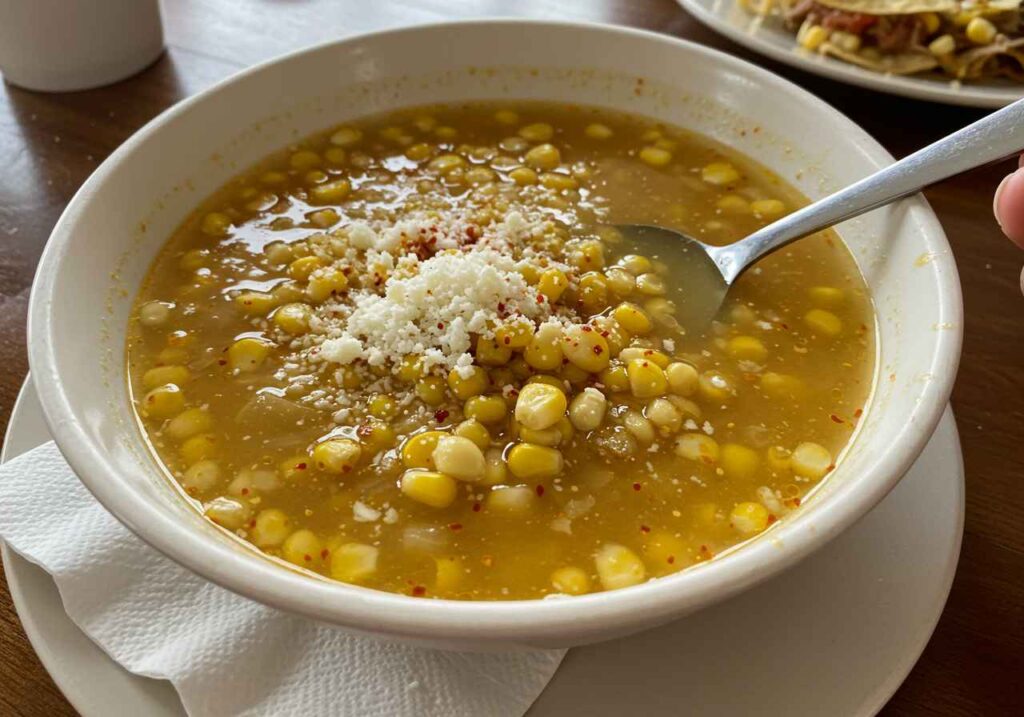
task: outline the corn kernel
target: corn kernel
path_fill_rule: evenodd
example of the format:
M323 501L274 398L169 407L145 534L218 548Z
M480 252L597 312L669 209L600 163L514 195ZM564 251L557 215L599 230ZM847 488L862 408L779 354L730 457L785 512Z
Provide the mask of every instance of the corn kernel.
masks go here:
M734 184L740 180L740 174L732 165L726 162L715 162L707 165L702 169L702 180L710 184L717 186L726 186Z
M760 503L752 502L744 502L737 505L730 514L730 523L732 527L745 536L750 536L758 534L767 528L769 520L768 510Z
M357 143L361 140L363 135L360 130L352 127L341 127L331 135L330 140L331 144L341 147L348 147Z
M931 41L928 45L928 49L933 55L940 56L945 56L953 53L956 49L956 42L954 38L951 34L944 34Z
M206 432L189 438L182 443L180 450L182 458L186 464L191 464L210 457L216 454L217 450L217 443L215 438Z
M814 24L807 20L800 27L797 34L797 40L799 45L808 50L817 50L829 37L830 31L822 26Z
M227 215L217 212L212 212L205 215L202 220L200 226L200 230L205 234L212 237L223 237L227 235L232 223L230 219Z
M665 372L668 383L669 389L672 393L681 396L689 396L696 392L699 384L699 376L697 371L692 365L682 362L672 362L665 368Z
M324 152L324 158L330 165L337 166L344 165L347 155L346 151L340 147L329 147Z
M243 372L253 371L261 366L268 356L274 345L262 339L247 337L234 342L228 350L228 360L230 368Z
M573 399L569 407L569 419L575 429L581 431L589 431L597 429L603 421L607 407L607 400L603 393L593 387L587 387Z
M397 405L394 399L389 396L382 394L375 394L370 399L368 406L369 413L376 418L385 419L393 417L397 411Z
M557 569L551 573L551 584L558 593L569 595L581 595L590 591L590 580L585 571L577 567L570 566Z
M520 186L531 186L537 184L538 180L538 175L533 170L526 167L520 167L509 172L509 178L516 184Z
M438 470L458 480L472 482L479 480L483 477L485 470L485 458L483 452L473 441L468 438L456 435L443 435L438 438L437 444L432 454L432 460Z
M788 472L791 468L791 451L779 446L772 446L766 452L766 460L770 469L775 472L781 473Z
M506 483L508 478L508 472L507 465L504 459L502 450L498 448L487 449L485 456L486 463L484 476L481 482L486 485L494 485Z
M471 366L467 369L461 368L452 369L448 375L448 386L458 399L464 401L474 396L482 394L488 387L488 377L484 369L478 366ZM463 372L467 373L464 377Z
M647 564L651 566L656 574L663 575L680 570L684 565L683 561L688 552L685 543L678 537L666 531L655 531L645 536L643 550Z
M668 386L667 378L662 368L651 360L643 358L633 358L628 361L627 368L631 393L638 398L651 398L663 395L666 391Z
M842 321L834 314L828 311L820 309L812 309L805 314L804 320L807 326L813 331L828 337L833 337L838 335L842 332L843 326Z
M477 363L487 366L503 366L511 359L512 349L500 342L495 338L488 339L488 338L481 337L477 339L474 355Z
M359 583L364 581L376 572L379 554L379 549L373 546L359 543L347 543L337 547L331 552L330 571L331 577L336 580L347 583Z
M628 373L625 366L619 363L616 363L603 370L598 377L602 386L609 391L614 392L628 391L630 387Z
M980 45L990 44L995 38L997 30L993 23L987 19L979 16L971 19L966 28L965 33L968 39L973 43Z
M845 51L851 53L855 53L860 49L862 42L860 36L852 33L839 30L834 30L829 37L829 41L836 46Z
M542 186L548 189L559 192L578 188L578 182L574 177L564 174L552 172L548 172L540 175L539 180Z
M184 394L178 386L171 382L153 389L144 396L141 402L141 410L146 417L154 419L165 419L176 415L184 409L185 401Z
M255 525L250 534L250 538L254 544L261 548L269 548L276 547L282 544L289 534L289 518L279 509L267 509L262 511L256 516Z
M646 273L638 276L636 280L636 288L639 293L651 296L661 296L666 292L666 287L663 279L655 273Z
M191 494L206 492L212 489L220 479L221 472L218 464L211 460L199 460L191 465L183 474L181 482L182 487Z
M291 303L280 307L274 311L272 318L276 326L286 332L294 335L303 333L307 331L309 326L309 321L311 317L311 310L306 304L298 303Z
M317 303L321 303L329 298L346 290L348 286L348 279L344 272L338 269L327 269L316 273L309 278L306 292L310 299Z
M144 373L142 379L143 387L148 390L167 384L174 384L180 386L187 382L190 378L190 373L187 367L179 365L168 365L166 366L158 366L148 370Z
M933 12L918 13L918 17L922 22L925 28L927 34L931 34L937 31L941 24L941 20L938 14Z
M518 478L525 480L533 480L554 477L560 474L563 468L563 460L561 452L551 447L527 443L518 443L510 449L507 455L507 462L509 470Z
M612 129L603 124L597 123L593 123L586 126L584 132L587 137L592 139L603 140L611 138L614 135Z
M731 214L747 214L751 212L751 205L747 200L740 196L735 194L728 194L716 200L716 208L721 211Z
M340 203L351 191L351 185L349 181L345 179L336 179L331 181L320 184L310 189L310 197L313 202L317 204Z
M432 456L440 438L446 434L439 431L425 431L412 436L402 445L401 454L404 465L408 468L435 468Z
M252 291L247 291L237 294L234 299L235 304L240 308L242 312L248 315L259 315L264 316L277 306L277 299L272 295L264 292Z
M491 435L487 428L478 420L474 418L468 418L457 425L453 431L454 435L466 438L473 442L476 446L482 450L487 449L491 442Z
M679 409L670 401L662 398L655 398L648 403L644 412L645 417L664 434L673 433L681 428L683 421L683 416Z
M782 201L775 199L762 199L753 201L749 207L758 218L764 218L773 219L781 216L786 213L787 207Z
M798 445L793 451L790 458L791 468L796 475L815 480L823 478L833 467L833 459L829 450L819 444L811 442L805 442Z
M607 368L610 362L610 352L607 340L593 327L589 325L573 325L566 329L562 341L562 353L571 364L589 373L597 373Z
M512 125L518 123L519 119L519 115L514 111L505 109L496 111L494 117L497 122L507 125Z
M650 445L656 439L656 431L653 423L637 410L631 409L623 414L622 419L623 425L627 432L631 435L642 445Z
M496 340L501 344L511 349L516 349L525 348L530 342L533 336L533 325L529 320L521 319L523 320L515 319L503 324L496 329L495 336Z
M816 286L809 289L808 293L811 300L820 305L827 306L837 306L843 303L845 296L845 292L840 288L829 286Z
M524 158L527 165L532 168L538 170L551 170L557 168L561 162L561 156L559 150L551 144L544 143L536 146L530 149L526 154Z
M625 302L618 305L611 313L612 317L627 331L636 335L640 335L648 333L653 327L653 325L650 318L644 310L635 304Z
M401 492L413 500L435 508L444 508L450 506L455 500L457 493L457 484L454 478L443 473L423 470L408 470L403 475L401 482Z
M719 462L728 477L738 480L751 480L757 472L760 461L757 453L751 449L738 444L727 443L721 446Z
M249 518L251 510L248 505L232 498L221 496L204 505L204 515L214 523L229 530L237 530L243 527Z
M527 486L501 486L491 490L487 497L487 506L488 510L499 512L511 515L521 515L530 511L536 503L537 497L533 489Z
M727 347L728 352L734 359L763 363L767 357L768 353L767 349L759 339L751 336L736 336L729 340Z
M568 280L564 273L558 269L549 269L541 274L537 287L540 292L547 298L548 302L552 304L557 302L568 286Z
M515 407L515 419L528 428L535 430L543 430L556 424L565 413L567 408L567 399L564 393L560 388L543 383L529 383L520 390Z
M372 418L358 428L357 433L362 444L368 455L374 455L380 451L391 447L395 441L395 432L385 423L377 419Z
M353 470L360 460L362 449L356 441L345 438L334 438L319 443L313 448L312 459L318 470L339 474L348 473Z
M534 123L523 127L518 132L519 136L531 142L547 142L554 136L554 129L549 123Z
M536 332L524 352L524 359L529 366L541 371L558 369L562 364L561 329L557 324L549 323L541 325L540 329Z
M282 546L282 556L288 561L301 567L312 568L320 562L321 558L322 543L311 530L303 529L294 532L285 540Z
M646 572L643 562L633 551L619 544L610 543L603 546L597 553L595 557L595 562L599 578L603 587L607 590L618 589L638 584L646 579Z
M213 425L213 420L208 411L201 408L192 408L184 411L173 418L168 423L163 433L176 440L184 440L200 433L209 431Z
M773 372L765 372L760 379L760 385L765 394L773 398L783 398L794 399L801 395L803 391L803 382L798 378L790 375Z
M729 380L722 374L716 371L708 371L700 375L698 382L698 389L701 397L708 401L721 403L730 399L734 393L734 389Z
M662 168L668 165L672 160L672 153L664 149L654 146L647 146L640 150L638 156L645 163L653 167Z
M300 150L289 157L289 163L292 168L302 171L317 168L321 163L321 158L317 153L310 150Z
M426 404L432 406L440 405L444 400L446 392L444 382L440 377L434 376L427 376L416 382L415 391L418 397Z
M685 459L699 462L710 465L718 462L720 455L720 449L718 444L713 438L702 433L685 433L676 439L675 450L676 455Z
M484 396L473 396L465 402L464 413L467 417L475 419L481 423L490 425L503 421L507 414L507 404L501 396L490 395Z

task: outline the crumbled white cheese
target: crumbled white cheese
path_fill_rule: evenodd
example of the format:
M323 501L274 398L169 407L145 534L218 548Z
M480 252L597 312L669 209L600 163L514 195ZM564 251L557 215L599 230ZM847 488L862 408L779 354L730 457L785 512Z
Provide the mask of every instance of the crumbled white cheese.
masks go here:
M360 501L356 501L353 505L353 517L356 522L374 522L381 518L381 512L371 507Z

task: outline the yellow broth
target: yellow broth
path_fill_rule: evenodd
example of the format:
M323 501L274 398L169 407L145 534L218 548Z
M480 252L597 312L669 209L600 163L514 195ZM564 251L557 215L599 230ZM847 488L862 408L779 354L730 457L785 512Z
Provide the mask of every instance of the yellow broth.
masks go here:
M141 425L161 463L208 518L269 554L326 577L415 596L463 599L521 599L619 588L685 569L759 534L794 508L828 472L852 435L870 390L874 354L873 314L864 282L846 248L829 233L803 240L763 261L739 281L720 317L702 335L685 335L673 317L680 258L664 247L631 246L610 225L626 222L664 225L716 244L734 241L801 204L799 195L757 164L702 137L636 117L586 107L510 103L427 107L367 119L305 139L234 179L202 205L168 240L137 297L127 345L128 377ZM490 282L510 298L485 295Z

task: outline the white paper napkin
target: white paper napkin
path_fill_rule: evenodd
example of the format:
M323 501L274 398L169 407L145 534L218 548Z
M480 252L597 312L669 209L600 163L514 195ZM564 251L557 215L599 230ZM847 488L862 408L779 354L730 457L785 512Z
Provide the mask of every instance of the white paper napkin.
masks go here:
M132 673L171 681L190 715L304 715L310 717L322 715L496 717L523 715L556 671L565 651L468 654L418 648L357 637L263 606L209 583L145 545L99 505L72 472L53 443L47 443L0 467L0 537L15 551L53 575L70 618L111 657Z

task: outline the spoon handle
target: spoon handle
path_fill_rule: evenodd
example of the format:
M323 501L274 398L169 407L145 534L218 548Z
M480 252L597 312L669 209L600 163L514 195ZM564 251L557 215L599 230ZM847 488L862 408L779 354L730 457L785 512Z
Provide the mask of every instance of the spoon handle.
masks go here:
M713 254L727 283L731 283L743 270L763 256L791 242L904 197L952 176L1024 150L1024 99L1012 104L831 195L798 210L750 235L739 242Z

